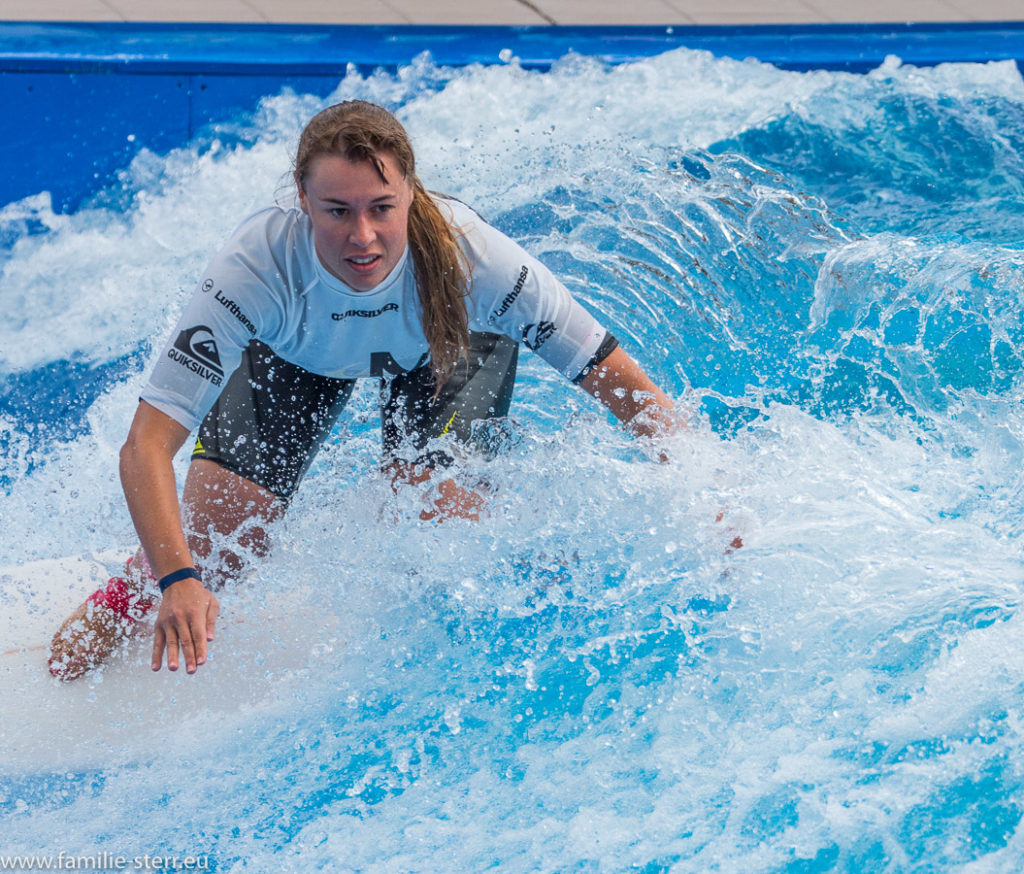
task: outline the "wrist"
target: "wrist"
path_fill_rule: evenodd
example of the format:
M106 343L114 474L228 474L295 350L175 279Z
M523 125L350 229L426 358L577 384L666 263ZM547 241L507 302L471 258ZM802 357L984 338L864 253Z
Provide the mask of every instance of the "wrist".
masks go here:
M165 593L168 588L175 583L185 579L193 578L202 583L202 579L197 569L193 567L185 567L170 573L160 578L158 583L161 593Z

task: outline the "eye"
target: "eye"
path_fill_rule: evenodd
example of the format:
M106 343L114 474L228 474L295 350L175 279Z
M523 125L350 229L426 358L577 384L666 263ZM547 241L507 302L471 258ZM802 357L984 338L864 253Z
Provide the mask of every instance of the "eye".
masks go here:
M347 208L341 207L328 208L327 212L332 216L338 218L345 216L348 212Z
M379 204L374 207L378 215L385 215L395 208L393 204Z

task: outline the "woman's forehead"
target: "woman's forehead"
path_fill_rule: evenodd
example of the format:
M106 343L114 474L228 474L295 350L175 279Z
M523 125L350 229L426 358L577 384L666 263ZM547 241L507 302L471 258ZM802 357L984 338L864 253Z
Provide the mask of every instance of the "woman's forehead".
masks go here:
M351 160L339 154L326 154L319 156L311 162L305 181L307 185L313 184L321 194L352 192L391 194L405 190L408 186L408 181L402 173L395 157L387 153L381 153L372 160Z

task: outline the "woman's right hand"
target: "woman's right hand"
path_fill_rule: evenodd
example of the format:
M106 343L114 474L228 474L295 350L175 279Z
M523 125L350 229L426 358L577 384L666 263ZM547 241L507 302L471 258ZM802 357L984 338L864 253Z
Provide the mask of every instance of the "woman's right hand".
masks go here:
M188 578L169 586L164 593L155 627L152 667L155 672L161 669L165 649L168 670L175 671L179 668L179 648L183 654L187 674L193 674L207 659L207 643L213 640L216 620L219 612L219 604L215 596L197 580Z

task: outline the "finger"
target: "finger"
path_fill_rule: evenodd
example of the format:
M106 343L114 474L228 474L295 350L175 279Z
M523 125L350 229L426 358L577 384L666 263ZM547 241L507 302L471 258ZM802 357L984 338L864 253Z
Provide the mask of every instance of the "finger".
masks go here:
M185 659L186 672L189 674L195 673L197 664L196 661L196 650L193 641L192 629L186 626L185 632L179 640L179 644Z
M172 626L166 633L167 668L171 671L175 671L179 668L178 653L179 642L176 628Z
M207 642L209 635L206 626L205 617L200 616L195 624L189 627L189 635L193 643L195 655L195 663L197 666L205 664L207 652Z
M219 603L216 598L211 597L207 613L207 633L206 638L208 642L214 640L214 630L217 619L219 615Z
M151 664L152 671L159 671L162 665L163 650L165 643L165 635L163 629L157 624L154 636L154 641Z

